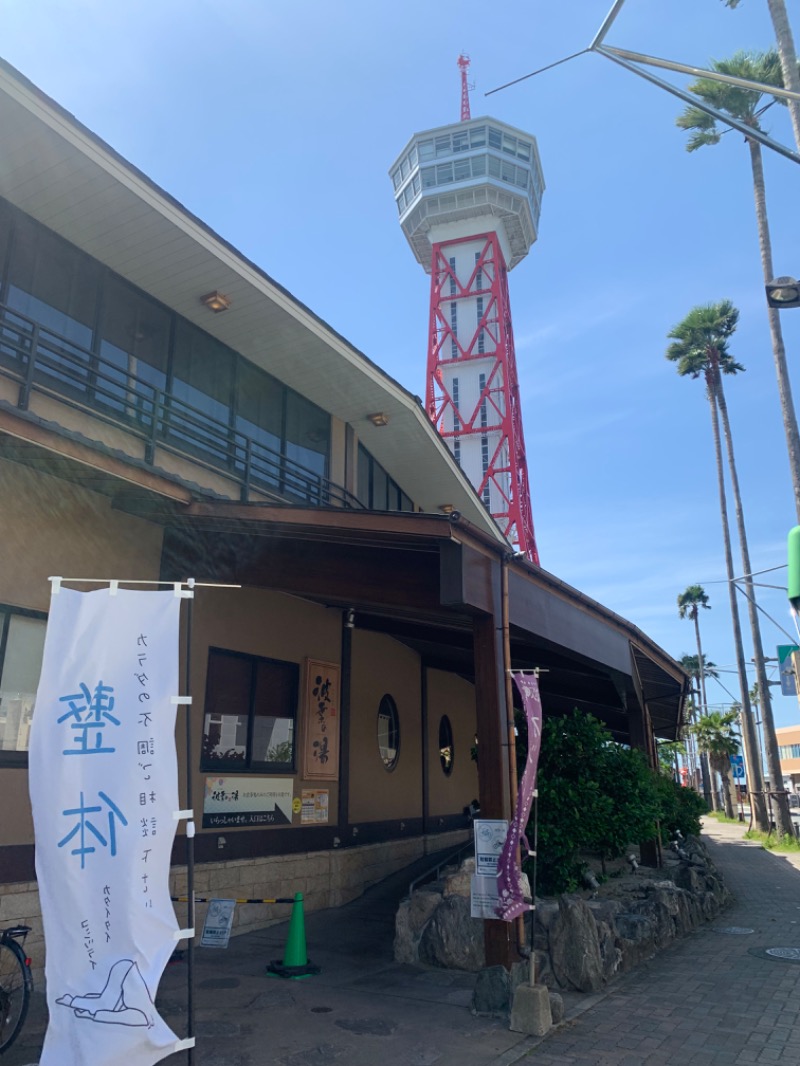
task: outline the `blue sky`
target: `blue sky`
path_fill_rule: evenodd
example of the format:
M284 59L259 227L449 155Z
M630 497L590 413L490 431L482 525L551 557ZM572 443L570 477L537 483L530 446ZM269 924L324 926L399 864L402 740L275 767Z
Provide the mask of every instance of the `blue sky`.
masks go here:
M592 54L485 99L485 91L589 45L611 1L495 0L489 19L485 3L462 0L446 5L427 2L224 0L1 0L4 57L415 393L424 393L428 278L416 263L400 231L387 170L413 131L458 120L460 95L456 58L462 49L472 56L472 115L492 114L537 136L546 182L538 243L509 277L534 517L542 565L633 621L676 656L695 650L692 626L677 617L676 597L689 583L703 583L713 606L702 618L706 654L721 667L734 667L708 408L701 383L679 378L664 357L667 333L694 305L730 297L742 313L732 351L748 372L727 386L753 564L759 570L785 563L785 535L795 520L765 309L747 149L738 133L727 134L719 146L689 155L674 121L680 101ZM718 0L628 0L607 42L699 65L742 48L765 49L773 43L766 0L747 0L734 12ZM800 274L797 164L764 153L776 273ZM799 391L800 309L782 317L794 388ZM783 592L763 588L759 601L785 629L793 631ZM800 720L796 700L777 696L773 705L778 726ZM789 117L777 106L767 115L773 136L791 145ZM789 639L762 617L766 654ZM730 701L721 687L711 685L710 700ZM785 570L762 578L780 586ZM736 693L734 673L722 679Z

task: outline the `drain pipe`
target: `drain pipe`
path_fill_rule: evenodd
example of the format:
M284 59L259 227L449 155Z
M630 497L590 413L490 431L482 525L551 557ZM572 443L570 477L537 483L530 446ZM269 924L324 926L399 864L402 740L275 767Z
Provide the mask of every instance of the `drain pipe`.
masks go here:
M513 685L511 673L510 634L508 580L508 568L509 556L505 553L501 559L501 620L503 640L503 663L505 687L507 722L511 815L513 819L517 804L518 792L516 746L516 735L513 704ZM524 916L520 914L515 921L517 940L517 951L520 957L527 957L531 950L526 942ZM516 842L517 862L521 863L519 840Z

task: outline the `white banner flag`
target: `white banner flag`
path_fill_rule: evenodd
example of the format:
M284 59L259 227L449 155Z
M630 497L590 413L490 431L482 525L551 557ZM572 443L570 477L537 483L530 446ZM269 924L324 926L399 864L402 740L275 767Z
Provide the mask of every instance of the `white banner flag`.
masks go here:
M84 593L63 589L52 597L30 743L30 789L35 829L36 867L44 924L49 1025L39 1066L151 1066L173 1052L177 1038L153 1006L157 987L174 946L177 925L170 899L168 875L178 807L174 696L178 694L179 599L173 593L105 589Z

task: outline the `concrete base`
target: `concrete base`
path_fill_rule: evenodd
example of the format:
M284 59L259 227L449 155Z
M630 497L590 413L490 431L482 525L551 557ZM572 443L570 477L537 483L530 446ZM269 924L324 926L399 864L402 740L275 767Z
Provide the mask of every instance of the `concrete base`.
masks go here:
M552 1026L552 1018L548 988L543 985L537 985L521 984L515 989L514 994L509 1027L511 1031L536 1036L544 1036Z

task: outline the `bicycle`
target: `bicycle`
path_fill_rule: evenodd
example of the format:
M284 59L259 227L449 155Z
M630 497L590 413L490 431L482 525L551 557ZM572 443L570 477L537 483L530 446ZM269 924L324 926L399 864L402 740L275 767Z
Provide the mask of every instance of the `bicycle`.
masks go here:
M23 946L30 927L21 925L2 930L0 934L0 1056L8 1049L19 1034L26 1017L33 985L30 967L31 961L26 955Z

